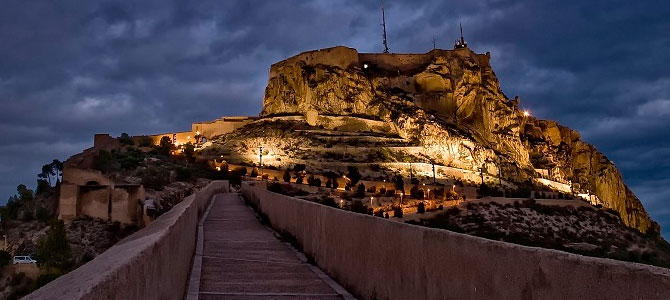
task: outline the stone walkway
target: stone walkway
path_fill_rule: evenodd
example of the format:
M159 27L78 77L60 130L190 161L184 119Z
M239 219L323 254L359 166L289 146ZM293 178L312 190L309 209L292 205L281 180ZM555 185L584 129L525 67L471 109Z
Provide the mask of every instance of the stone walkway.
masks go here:
M354 299L348 293L316 267L305 262L304 257L299 259L300 255L287 244L281 241L266 227L257 220L256 216L242 201L238 193L216 195L208 211L203 217L202 230L201 266L196 266L200 260L197 249L187 299L217 300L222 299ZM198 290L194 291L194 286L199 286ZM196 281L199 274L199 285Z

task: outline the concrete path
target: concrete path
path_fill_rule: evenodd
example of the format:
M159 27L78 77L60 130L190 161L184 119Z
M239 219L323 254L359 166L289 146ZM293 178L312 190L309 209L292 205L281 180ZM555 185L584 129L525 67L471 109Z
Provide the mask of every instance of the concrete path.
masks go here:
M287 244L279 240L270 229L261 224L249 207L244 204L238 194L234 193L216 195L202 221L202 233L200 237L202 244L196 251L187 299L217 300L222 299L354 299L348 293L316 267L305 262L304 257Z

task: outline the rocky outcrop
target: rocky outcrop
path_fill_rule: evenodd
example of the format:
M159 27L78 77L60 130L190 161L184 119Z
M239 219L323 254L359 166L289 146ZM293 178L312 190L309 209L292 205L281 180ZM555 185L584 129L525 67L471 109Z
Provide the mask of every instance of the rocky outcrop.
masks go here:
M551 177L558 180L571 181L575 188L584 192L595 195L600 203L605 207L616 210L625 224L644 232L648 230L659 232L658 225L652 221L639 200L623 182L621 175L613 163L593 146L581 140L579 133L553 121L540 120L532 118L525 126L522 137L530 154L533 165L538 168L551 170Z
M435 163L475 170L483 166L489 173L496 174L500 167L503 177L520 183L536 175L535 169L548 169L552 180L575 183L577 189L587 189L601 200L604 206L617 210L626 224L643 232L655 227L639 201L624 184L615 166L593 147L581 141L578 133L554 122L539 120L525 116L518 106L518 99L510 100L503 94L498 80L489 63L490 54L477 54L466 48L450 50L434 50L425 54L365 54L344 46L314 51L306 52L275 64L271 67L261 117L293 115L309 116L309 120L319 120L315 115L352 116L390 123L398 135L424 147L426 156Z

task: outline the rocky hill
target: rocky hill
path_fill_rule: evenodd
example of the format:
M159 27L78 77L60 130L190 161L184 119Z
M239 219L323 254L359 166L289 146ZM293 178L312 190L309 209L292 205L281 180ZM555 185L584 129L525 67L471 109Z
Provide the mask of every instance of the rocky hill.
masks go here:
M660 229L651 219L636 196L627 188L614 164L595 148L580 139L579 133L552 121L540 120L527 115L519 108L519 98L509 99L502 91L498 80L489 62L490 54L477 54L467 48L448 50L434 50L424 54L365 54L344 46L307 52L272 65L263 103L262 118L302 116L313 129L338 129L345 132L365 131L400 138L407 142L407 146L422 147L419 156L431 163L478 172L480 168L488 174L498 175L511 183L522 183L540 177L563 184L578 193L587 194L604 207L617 211L625 224L640 231L657 233ZM356 122L342 121L345 116ZM313 139L314 131L305 135Z

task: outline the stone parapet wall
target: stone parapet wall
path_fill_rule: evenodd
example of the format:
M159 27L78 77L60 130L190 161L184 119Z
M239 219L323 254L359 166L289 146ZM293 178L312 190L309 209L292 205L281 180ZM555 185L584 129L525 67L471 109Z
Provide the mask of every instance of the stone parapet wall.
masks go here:
M124 239L91 261L71 272L62 276L22 299L171 299L183 299L192 258L195 248L197 221L213 195L228 191L228 181L215 181L196 193L187 197L148 226Z
M536 248L489 240L438 229L421 227L345 211L273 193L252 186L246 182L242 184L242 192L268 219L274 229L294 236L305 252L327 273L360 299L591 299L670 299L670 270L651 266L583 256L547 249Z

